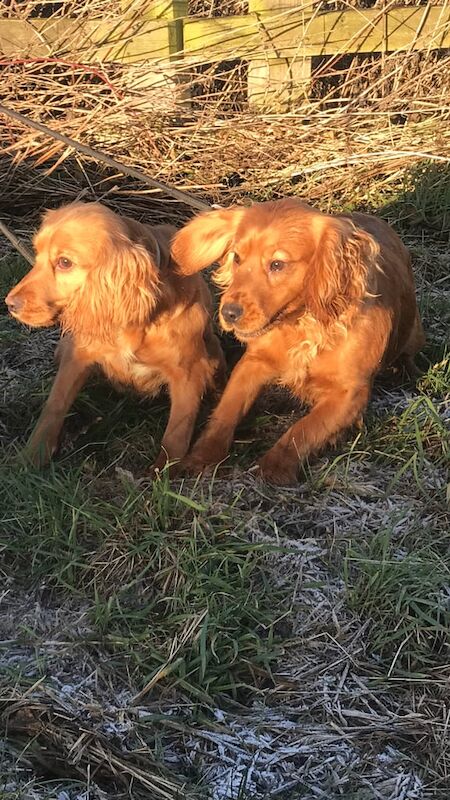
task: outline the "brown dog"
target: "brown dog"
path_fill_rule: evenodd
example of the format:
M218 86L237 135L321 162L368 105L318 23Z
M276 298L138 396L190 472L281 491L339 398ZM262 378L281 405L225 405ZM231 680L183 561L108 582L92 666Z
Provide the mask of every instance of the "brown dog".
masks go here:
M291 427L259 462L264 477L275 484L289 484L296 480L299 463L313 452L334 441L341 432L361 419L370 395L373 378L381 367L402 359L409 370L414 371L413 357L425 342L417 307L409 254L394 231L384 221L360 213L332 216L318 212L295 198L202 213L185 226L174 238L171 252L185 275L220 260L215 280L223 289L220 312L222 325L248 346L245 353L235 368L219 404L184 466L195 473L226 458L236 426L265 384L278 383L288 387L294 395L311 406L310 412Z
M75 203L47 213L34 241L36 258L33 268L5 299L12 316L24 323L38 328L60 322L64 335L59 346L59 368L51 392L27 447L29 455L35 463L45 463L57 448L60 431L66 414L94 365L99 365L111 380L134 386L138 391L151 396L167 385L171 400L170 416L155 467L160 467L167 461L181 459L188 449L201 398L206 389L213 385L215 372L223 370L223 354L211 326L211 297L201 276L183 277L176 272L169 250L170 238L176 230L169 226L151 227L117 215L98 203Z

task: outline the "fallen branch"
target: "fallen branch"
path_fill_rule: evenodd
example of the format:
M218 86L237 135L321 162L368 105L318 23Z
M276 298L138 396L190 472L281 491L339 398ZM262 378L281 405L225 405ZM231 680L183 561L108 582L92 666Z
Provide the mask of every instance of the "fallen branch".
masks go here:
M12 231L10 231L6 225L0 220L0 231L11 243L20 254L31 264L32 264L34 260L32 254L25 245L22 244Z
M107 165L126 175L136 178L142 182L167 194L180 202L200 210L207 210L211 207L206 203L185 192L171 187L148 176L140 170L127 166L104 153L81 143L61 133L55 131L45 125L0 104L0 113L48 136L83 154Z

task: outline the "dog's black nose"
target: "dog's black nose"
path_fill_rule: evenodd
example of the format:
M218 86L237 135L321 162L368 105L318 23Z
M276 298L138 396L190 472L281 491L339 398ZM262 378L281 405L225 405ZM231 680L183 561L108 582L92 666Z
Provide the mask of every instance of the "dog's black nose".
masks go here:
M221 313L225 321L230 324L234 324L236 322L243 316L244 310L242 306L238 304L234 303L227 303L221 308Z
M5 302L8 308L11 313L15 313L19 312L23 305L23 300L18 296L12 296L9 295L5 298Z

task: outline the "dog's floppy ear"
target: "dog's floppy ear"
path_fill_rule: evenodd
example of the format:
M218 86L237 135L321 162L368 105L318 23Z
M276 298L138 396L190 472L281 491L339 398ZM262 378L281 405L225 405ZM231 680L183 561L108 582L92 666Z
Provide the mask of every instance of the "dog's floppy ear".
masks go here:
M160 293L159 284L158 258L159 248L156 242L151 254L143 244L133 241L128 235L125 228L112 230L100 249L97 264L91 269L82 289L76 293L63 312L62 319L63 327L72 331L79 331L93 339L114 339L118 329L129 326L142 326L148 321L156 305Z
M111 245L107 245L98 274L100 281L100 291L107 287L108 293L108 301L116 325L141 325L145 323L155 308L159 294L159 273L157 264L159 251L158 243L152 241L152 253L142 244L131 240L126 233L114 233L111 239Z
M237 228L247 209L238 206L225 209L221 209L204 212L195 217L182 228L172 239L171 254L178 267L178 271L185 275L193 274L209 266L215 262L223 258L231 247Z
M351 220L328 217L326 221L308 272L305 283L305 304L318 319L324 323L335 320L353 303L360 301L366 295L368 271L371 265L375 265L379 251L379 246L371 235L355 226Z

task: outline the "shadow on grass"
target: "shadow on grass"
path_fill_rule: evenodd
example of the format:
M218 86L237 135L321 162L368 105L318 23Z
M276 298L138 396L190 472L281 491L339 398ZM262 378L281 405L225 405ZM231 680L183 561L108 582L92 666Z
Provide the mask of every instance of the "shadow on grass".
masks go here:
M423 160L404 172L401 186L396 196L386 203L379 213L384 218L397 229L399 233L408 233L418 237L423 236L431 236L448 242L450 236L450 164L440 162Z

